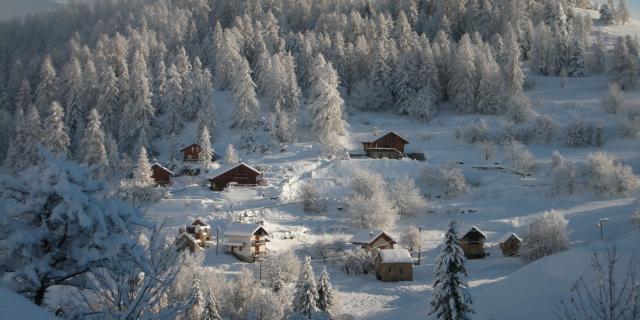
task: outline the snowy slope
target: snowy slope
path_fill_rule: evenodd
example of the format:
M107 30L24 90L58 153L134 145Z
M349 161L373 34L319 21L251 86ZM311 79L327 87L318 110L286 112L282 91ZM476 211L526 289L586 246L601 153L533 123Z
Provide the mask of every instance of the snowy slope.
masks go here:
M55 316L35 305L23 297L5 288L0 286L0 319L7 320L23 320L27 319L32 320L38 320L57 319Z

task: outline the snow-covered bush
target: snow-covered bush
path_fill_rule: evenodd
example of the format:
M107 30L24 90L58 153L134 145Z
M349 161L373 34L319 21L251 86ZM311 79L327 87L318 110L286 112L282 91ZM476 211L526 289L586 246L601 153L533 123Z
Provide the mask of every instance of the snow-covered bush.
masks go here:
M354 173L351 183L352 194L347 200L347 209L355 224L363 228L378 228L387 227L391 225L395 219L396 211L386 191L383 178L379 175L362 170Z
M594 131L594 125L580 120L568 124L565 133L565 142L568 147L586 147L591 145L592 143Z
M625 102L624 94L617 83L612 83L609 87L607 92L602 99L602 105L604 109L607 113L615 114L623 111Z
M266 274L265 278L268 285L272 291L277 292L285 288L286 285L293 282L297 277L300 267L300 263L292 251L287 250L283 252L269 256L269 258L263 262L263 274Z
M429 187L431 193L439 193L447 199L452 199L465 193L468 189L464 175L460 169L453 165L444 165L437 168L430 168L428 167L423 170L421 174L421 178L425 184Z
M567 250L570 244L567 232L567 221L562 214L554 210L543 213L543 215L536 217L526 229L523 239L524 239L521 249L521 254L525 261L530 262L561 251Z
M600 152L588 155L583 172L587 183L591 190L599 194L623 194L636 188L640 185L640 181L630 166L621 163L612 155L605 153Z
M414 180L408 177L404 177L393 182L389 185L391 199L396 210L401 217L409 217L421 215L426 209L428 204L425 198L420 194L420 190L416 185Z
M519 141L515 140L511 140L503 145L503 150L505 159L505 163L507 163L514 169L523 173L531 173L535 169L537 164L533 156Z
M302 184L299 189L297 195L298 199L302 202L304 212L312 212L319 213L323 211L325 207L319 192L316 187L314 183L309 181Z

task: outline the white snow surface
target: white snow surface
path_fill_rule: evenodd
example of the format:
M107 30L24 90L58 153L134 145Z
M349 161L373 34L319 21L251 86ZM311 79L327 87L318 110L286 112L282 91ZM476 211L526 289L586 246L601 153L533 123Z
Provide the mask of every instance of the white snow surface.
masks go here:
M403 248L396 248L392 249L388 249L380 250L380 256L383 263L413 263L413 259L410 254L408 250Z
M49 320L58 319L57 317L45 310L39 307L20 295L4 287L0 286L0 319L7 320Z

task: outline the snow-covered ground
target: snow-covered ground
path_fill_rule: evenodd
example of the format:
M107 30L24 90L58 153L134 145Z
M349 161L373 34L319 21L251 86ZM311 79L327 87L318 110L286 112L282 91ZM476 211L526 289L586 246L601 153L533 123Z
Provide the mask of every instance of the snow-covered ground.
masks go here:
M313 243L338 238L345 238L357 231L342 209L339 200L347 196L350 177L357 168L380 173L388 182L404 176L415 178L420 186L420 173L425 166L457 163L472 186L467 194L454 200L430 199L430 215L400 219L387 231L398 238L408 226L423 226L422 263L414 268L414 282L381 283L372 275L347 275L329 267L342 313L351 315L356 319L423 319L428 312L431 292L433 262L449 218L454 217L459 221L461 233L474 224L488 234L488 258L467 261L468 281L474 301L473 307L477 319L554 319L553 310L577 278L588 273L591 254L615 243L623 254L638 255L637 241L640 232L629 224L629 215L637 208L636 195L606 197L583 193L571 196L547 197L548 165L553 150L558 150L569 160L583 161L591 152L607 151L640 173L640 141L622 137L616 126L623 115L606 114L599 103L608 86L608 78L602 75L568 80L563 88L559 77L532 77L537 86L527 92L537 113L547 115L562 127L573 120L602 121L608 137L603 147L567 148L560 141L545 145L529 145L529 149L541 164L538 172L525 179L511 173L478 170L473 167L485 163L478 147L456 138L456 131L480 117L485 119L492 129L504 121L503 117L442 113L430 122L426 123L387 113L359 112L348 116L351 151L358 151L362 140L375 129L395 131L409 138L408 152L424 152L428 161L360 159L329 161L320 157L321 146L304 139L281 153L244 155L243 161L263 168L270 185L253 189L235 189L219 193L208 190L204 178L179 177L170 189L171 197L148 207L147 216L155 220L167 219L172 227L190 223L195 217L204 217L215 230L242 216L249 220L264 220L273 238L268 247L271 252L293 250L301 260ZM506 232L520 233L532 218L552 209L560 211L569 221L571 249L528 264L517 258L503 258L496 243ZM325 215L306 215L294 196L301 183L312 178L329 202ZM215 131L215 149L221 153L228 143L238 143L238 133L229 128L228 93L216 93L215 100L219 110L225 110ZM205 265L233 275L244 267L258 269L257 265L249 265L211 248L206 253ZM624 26L595 26L595 30L612 36L640 33L640 22L634 20ZM610 219L604 230L606 241L601 241L599 231L593 224L603 217ZM186 145L195 138L195 126L186 129L179 141ZM640 105L640 89L626 93L628 103ZM320 270L324 263L316 261L313 268ZM283 239L293 233L295 239ZM500 161L500 151L494 161Z

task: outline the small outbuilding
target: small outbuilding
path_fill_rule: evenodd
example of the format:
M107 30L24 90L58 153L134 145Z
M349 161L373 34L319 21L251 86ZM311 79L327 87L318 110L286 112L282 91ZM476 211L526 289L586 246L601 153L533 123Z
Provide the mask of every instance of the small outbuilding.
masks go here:
M412 271L414 262L408 250L399 248L393 249L379 250L374 260L374 264L376 272L377 279L384 282L408 281L412 281L413 279Z
M230 168L224 169L208 181L210 181L210 189L214 191L221 191L223 190L232 183L237 186L255 186L263 182L262 176L262 172L244 163L240 163Z
M224 241L223 243L226 247L228 252L234 255L243 261L254 262L266 255L266 243L269 241L267 237L269 234L263 226L258 224L240 223L231 223L224 231Z
M201 150L201 146L198 144L194 143L184 148L180 151L183 155L183 161L199 161L199 155Z
M156 184L162 186L166 186L171 184L171 178L175 175L172 171L165 167L157 163L156 163L151 166L152 170L152 176Z
M182 231L178 236L176 240L175 244L178 248L178 250L183 250L188 249L192 252L196 251L196 249L200 248L200 241L196 239L195 239L193 235L185 231Z
M487 238L486 234L477 227L473 226L463 237L459 239L459 245L463 250L466 258L471 259L476 259L483 258L487 255L484 250L484 243Z
M362 230L354 235L350 240L350 243L361 246L364 250L381 249L393 249L395 244L398 244L391 236L384 231L380 230Z
M517 256L519 253L519 249L522 243L522 239L512 232L509 232L501 238L499 242L499 246L504 256Z
M404 157L405 153L405 145L410 143L409 141L400 135L392 131L387 133L374 140L362 142L364 150L368 157L379 159L380 158L398 159Z
M177 242L180 243L188 243L187 247L194 251L191 247L206 247L207 241L211 241L211 235L210 226L202 218L198 218L190 225L184 226L179 228L179 234ZM187 235L191 238L184 238L184 235Z

